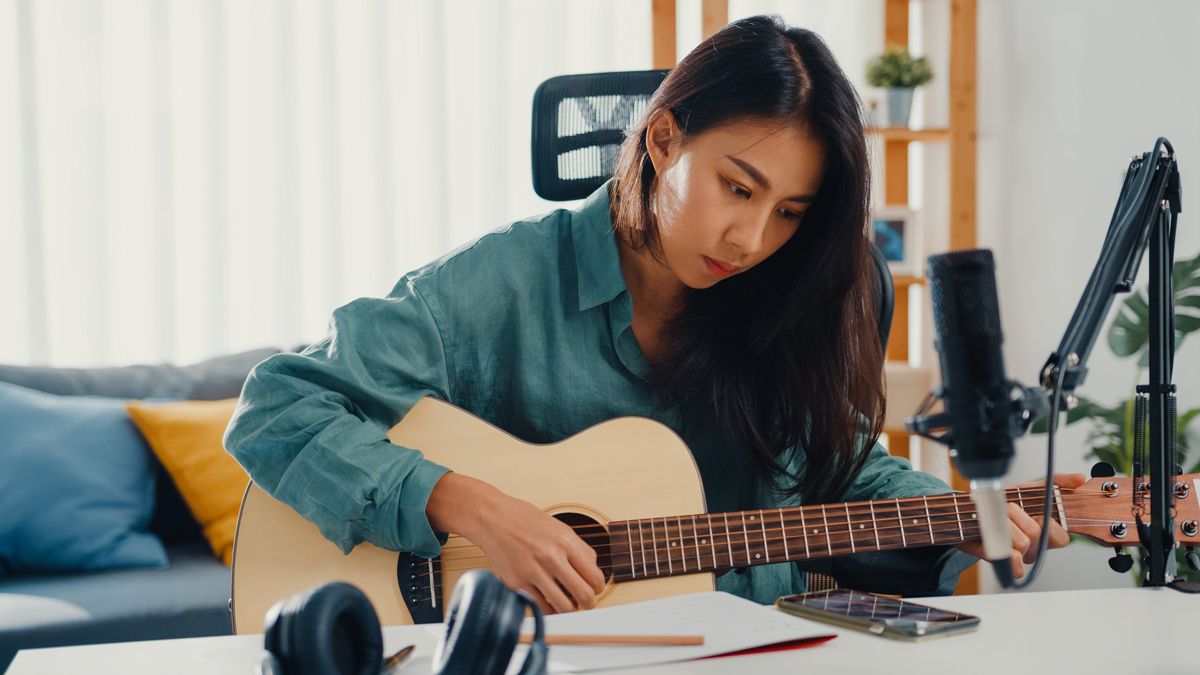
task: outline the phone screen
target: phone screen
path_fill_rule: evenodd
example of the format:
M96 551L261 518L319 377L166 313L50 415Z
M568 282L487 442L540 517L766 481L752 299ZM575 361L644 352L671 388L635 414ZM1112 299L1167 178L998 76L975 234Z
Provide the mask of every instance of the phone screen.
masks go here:
M780 609L803 616L863 630L876 634L903 639L918 639L973 629L980 623L977 617L891 597L846 589L836 589L828 591L781 597L776 603Z

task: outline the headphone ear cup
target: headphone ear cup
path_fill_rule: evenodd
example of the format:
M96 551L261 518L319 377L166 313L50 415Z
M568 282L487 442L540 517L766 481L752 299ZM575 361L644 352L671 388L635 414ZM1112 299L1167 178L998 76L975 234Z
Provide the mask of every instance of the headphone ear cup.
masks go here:
M523 606L527 605L532 610L535 627L534 638L526 656L519 675L545 675L548 662L548 650L544 637L544 617L541 609L530 595L523 591L517 591L516 594L522 606L522 617L524 613Z
M267 615L268 627L264 637L264 647L277 657L285 675L377 675L382 661L382 635L378 618L368 598L355 586L340 582L333 582L299 593L276 604Z
M464 574L455 585L447 615L445 637L434 656L433 675L504 675L515 648L524 614L524 608L517 596L487 570L477 569Z

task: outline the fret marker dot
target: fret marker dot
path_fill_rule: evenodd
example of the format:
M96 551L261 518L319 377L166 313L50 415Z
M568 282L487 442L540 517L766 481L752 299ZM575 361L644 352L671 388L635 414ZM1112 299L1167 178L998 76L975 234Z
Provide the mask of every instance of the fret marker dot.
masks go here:
M973 513L972 515L972 519L976 519L978 515Z
M864 524L860 524L860 530L865 528L865 526Z
M912 520L913 524L918 524L919 522L919 520L917 519Z
M752 521L755 520L755 516L751 515L753 516L750 516L750 520Z
M706 539L702 539L701 542L702 544L706 544L707 542L707 540Z
M814 527L813 533L815 534L819 533L819 529L815 528Z
M675 542L671 542L671 546L675 546L678 544Z
M755 557L757 559L761 558L761 554L757 554L756 552Z

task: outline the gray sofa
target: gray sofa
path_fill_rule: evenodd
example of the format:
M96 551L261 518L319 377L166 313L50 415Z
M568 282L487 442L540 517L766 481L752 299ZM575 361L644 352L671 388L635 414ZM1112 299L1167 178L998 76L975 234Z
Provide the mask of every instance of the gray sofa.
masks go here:
M164 542L170 563L166 569L134 569L70 574L22 575L0 578L0 672L4 671L19 649L108 642L231 634L229 603L231 571L213 556L199 528L163 467L157 471L156 506L150 529ZM238 396L245 378L253 366L280 349L262 349L221 357L190 366L161 365L95 369L63 369L0 365L0 381L59 395L93 395L134 399L218 400Z

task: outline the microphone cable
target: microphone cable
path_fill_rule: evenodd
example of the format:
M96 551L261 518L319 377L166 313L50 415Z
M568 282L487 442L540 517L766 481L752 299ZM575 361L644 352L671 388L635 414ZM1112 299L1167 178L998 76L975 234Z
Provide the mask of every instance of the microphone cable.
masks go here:
M1044 492L1043 514L1036 558L1025 577L1019 581L1013 580L1011 562L1007 565L992 564L997 577L1003 587L1021 590L1032 584L1041 568L1049 541L1049 528L1052 512L1052 499L1054 488L1053 479L1055 440L1059 417L1059 405L1066 368L1058 368L1054 388L1051 393L1051 406L1048 423L1047 464Z

